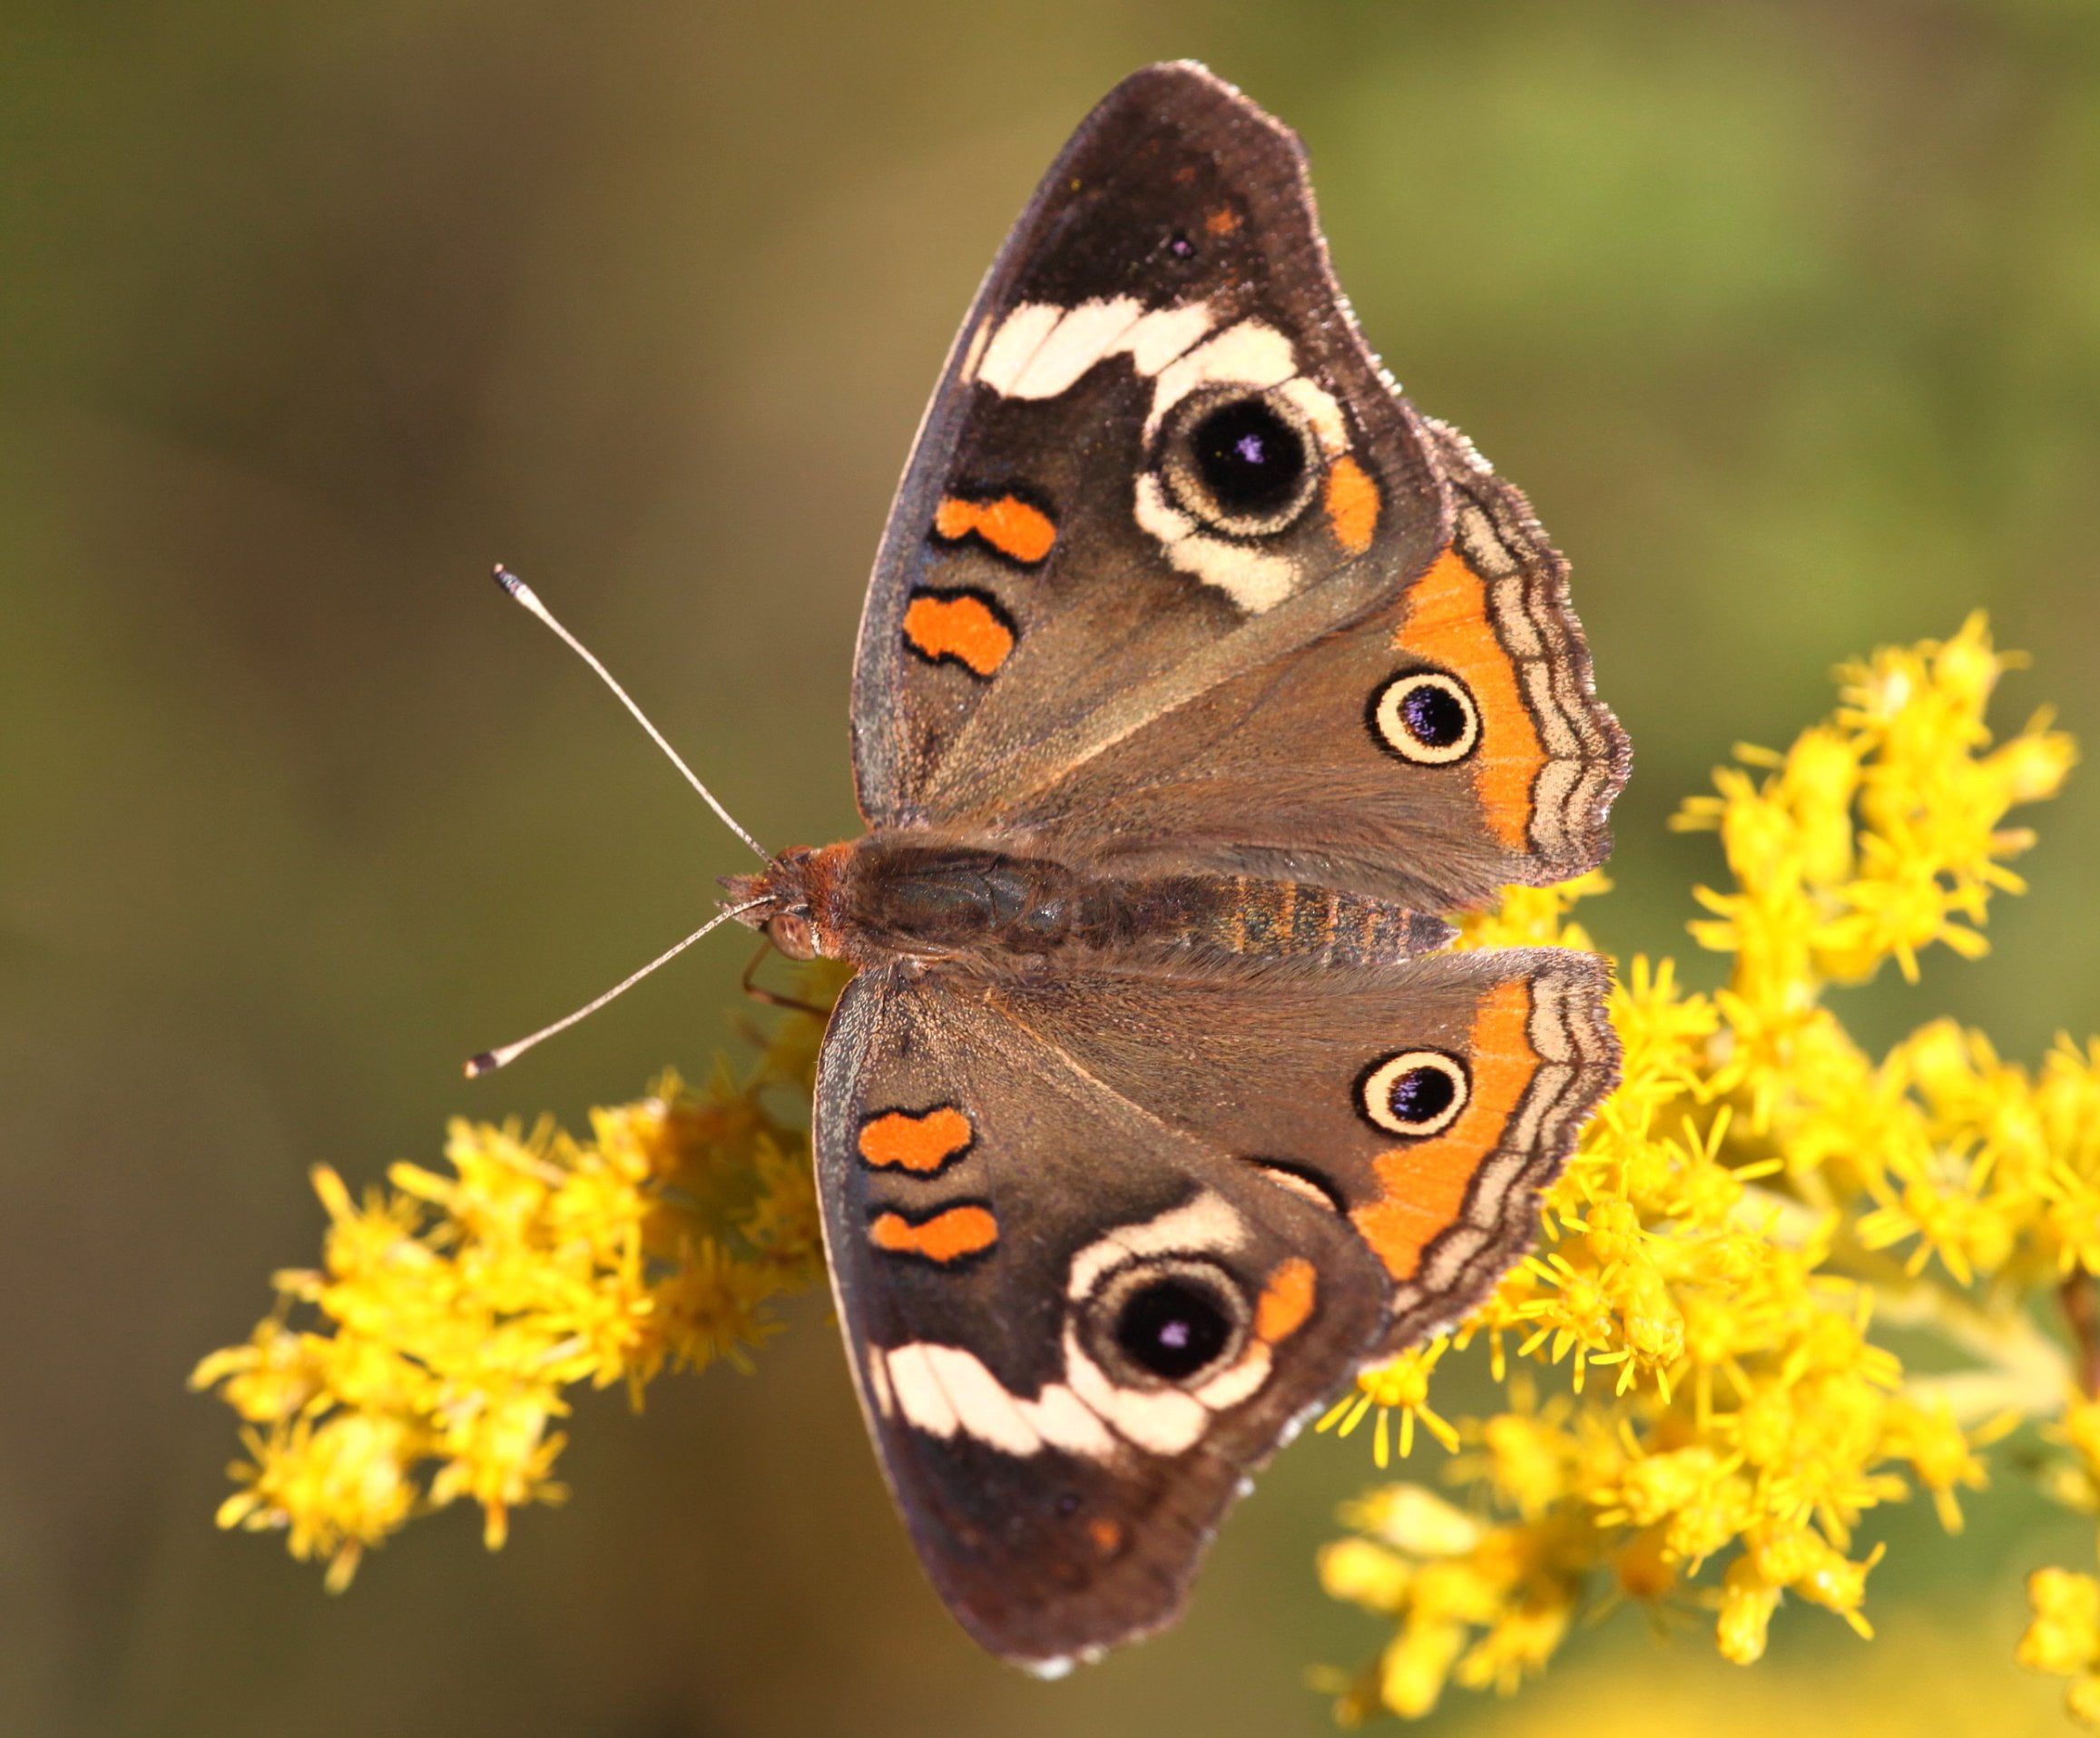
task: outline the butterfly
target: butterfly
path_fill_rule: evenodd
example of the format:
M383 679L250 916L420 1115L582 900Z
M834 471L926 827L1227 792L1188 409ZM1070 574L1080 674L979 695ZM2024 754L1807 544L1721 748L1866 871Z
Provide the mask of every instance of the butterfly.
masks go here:
M1197 64L1145 67L1105 97L1055 160L990 269L935 389L883 535L860 625L850 712L861 837L725 879L734 916L790 955L853 964L819 1051L812 1136L828 1258L851 1370L876 1450L927 1574L956 1618L993 1654L1048 1674L1173 1622L1220 1519L1258 1469L1348 1378L1465 1316L1532 1242L1538 1197L1619 1072L1604 962L1569 948L1447 951L1450 914L1596 866L1630 750L1594 686L1562 562L1526 504L1457 431L1416 412L1368 350L1332 276L1295 135Z
M955 1616L994 1654L1048 1672L1171 1623L1218 1522L1255 1469L1351 1374L1465 1315L1531 1242L1537 1195L1618 1074L1603 962L1570 949L1446 952L1447 914L1596 866L1630 760L1625 734L1598 700L1559 557L1519 496L1455 431L1414 411L1365 346L1331 274L1296 137L1197 64L1144 68L1104 99L1051 167L990 270L934 392L881 542L859 633L851 710L856 790L868 833L724 882L782 952L853 963L819 1060L813 1144L835 1296L868 1427L925 1568Z

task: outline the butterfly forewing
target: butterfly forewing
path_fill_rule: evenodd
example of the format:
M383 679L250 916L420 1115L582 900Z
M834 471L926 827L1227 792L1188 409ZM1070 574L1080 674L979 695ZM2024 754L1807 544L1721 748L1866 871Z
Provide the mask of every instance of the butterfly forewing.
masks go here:
M1023 780L1055 778L1060 760L1121 715L1105 702L1172 675L1228 642L1246 641L1220 668L1264 656L1268 635L1243 633L1298 593L1324 589L1321 608L1292 612L1299 639L1339 626L1428 564L1447 534L1447 506L1418 417L1386 385L1333 285L1295 137L1200 68L1172 64L1133 74L1084 123L1022 216L965 323L901 485L868 600L855 679L856 763L862 810L876 823L997 812ZM1334 583L1368 555L1380 576Z
M826 1042L817 1124L819 1181L834 1284L864 1404L896 1495L937 1588L968 1629L993 1652L1039 1666L1099 1652L1172 1620L1222 1513L1294 1422L1345 1378L1385 1329L1387 1286L1370 1249L1318 1197L1278 1186L1212 1141L1161 1117L986 1001L979 984L892 969L865 973L849 987ZM1075 992L1078 1025L1097 998L1086 986Z

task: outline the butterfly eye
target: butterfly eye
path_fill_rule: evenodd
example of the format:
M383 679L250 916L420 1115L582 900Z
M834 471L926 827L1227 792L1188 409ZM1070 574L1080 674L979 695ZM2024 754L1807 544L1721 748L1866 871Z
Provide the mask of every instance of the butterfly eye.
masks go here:
M1163 444L1163 466L1168 486L1181 507L1217 530L1237 536L1267 536L1284 530L1298 519L1315 494L1317 442L1300 408L1281 393L1228 387L1223 390L1192 394L1175 407Z
M783 912L767 920L765 933L774 947L786 957L798 960L807 960L815 957L817 949L810 921L805 916L795 912Z
M1467 685L1449 674L1434 672L1417 672L1393 677L1373 692L1368 712L1371 733L1381 747L1405 760L1418 764L1445 765L1465 759L1477 745L1481 732L1478 709Z
M1361 1111L1376 1127L1394 1134L1416 1138L1436 1134L1450 1125L1464 1109L1470 1094L1468 1075L1462 1062L1439 1051L1418 1050L1398 1053L1377 1063L1361 1076L1358 1089Z
M1133 1263L1114 1273L1088 1305L1088 1334L1095 1358L1120 1385L1136 1387L1192 1387L1237 1353L1246 1336L1248 1311L1239 1290L1225 1272L1204 1262L1170 1259Z

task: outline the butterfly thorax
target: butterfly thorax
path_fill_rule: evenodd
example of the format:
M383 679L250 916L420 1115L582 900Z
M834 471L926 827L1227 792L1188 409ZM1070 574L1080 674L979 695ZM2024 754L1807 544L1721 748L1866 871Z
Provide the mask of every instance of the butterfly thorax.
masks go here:
M1441 920L1390 901L1306 883L1220 873L1116 874L1097 865L1076 865L1053 857L893 830L878 830L853 842L784 853L764 874L723 879L736 900L756 902L739 918L794 957L829 957L866 967L901 958L949 962L995 972L1040 971L1055 955L1113 957L1133 966L1296 960L1322 966L1375 964L1412 957L1447 941L1451 931Z

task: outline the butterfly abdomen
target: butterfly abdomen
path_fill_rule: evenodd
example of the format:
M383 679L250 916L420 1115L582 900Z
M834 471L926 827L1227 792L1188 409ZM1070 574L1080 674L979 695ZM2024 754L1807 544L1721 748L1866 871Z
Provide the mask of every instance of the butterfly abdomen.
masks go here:
M1418 955L1447 942L1452 930L1438 918L1389 901L1306 883L1236 876L1189 875L1108 883L1123 917L1124 932L1114 940L1124 947L1163 948L1191 956L1340 966L1376 965Z

